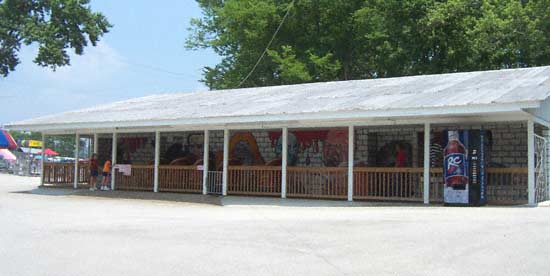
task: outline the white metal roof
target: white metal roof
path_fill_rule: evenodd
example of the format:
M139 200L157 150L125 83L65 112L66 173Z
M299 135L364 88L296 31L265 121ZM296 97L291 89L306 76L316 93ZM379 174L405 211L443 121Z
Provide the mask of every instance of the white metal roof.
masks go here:
M366 118L378 116L436 116L440 114L448 115L472 112L502 112L539 108L541 103L550 96L550 66L530 68L431 75L377 79L344 81L212 91L189 93L179 93L155 95L122 101L90 108L40 117L8 124L8 128L36 130L114 127L128 127L157 126L165 124L197 124L260 122L270 122L290 120L303 120L321 115L325 118L345 119L348 114Z

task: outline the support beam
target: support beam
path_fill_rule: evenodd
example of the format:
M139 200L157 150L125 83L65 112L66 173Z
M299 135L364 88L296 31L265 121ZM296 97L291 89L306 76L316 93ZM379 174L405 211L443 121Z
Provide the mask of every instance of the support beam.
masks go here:
M156 131L155 134L155 143L154 162L154 193L158 192L159 176L159 172L160 152L160 131Z
M281 152L282 157L281 166L281 198L286 198L287 175L288 155L288 129L287 127L283 127L282 132L282 142L281 147L282 145Z
M546 180L547 200L550 200L550 127L548 127L543 131L543 135L546 140L546 144L545 148L546 152L545 159L545 166Z
M224 129L224 137L223 158L223 173L222 178L222 195L225 196L227 195L228 174L229 144L229 129L225 128L227 129Z
M348 189L347 193L348 197L348 201L353 201L354 181L353 175L354 163L354 126L349 126L348 129Z
M99 134L95 133L93 135L93 153L96 154L98 153L98 135Z
M112 137L112 147L111 172L111 190L114 190L115 188L115 172L114 167L117 161L117 133L115 132L113 132Z
M76 189L78 188L79 176L79 155L80 139L80 135L77 133L75 136L75 146L74 159L75 157L74 166L74 183L73 188Z
M44 186L44 176L45 168L44 168L46 156L45 152L46 142L46 136L43 132L42 134L42 151L41 168L41 175L40 186Z
M528 157L527 159L528 163L527 165L528 169L528 205L536 205L535 198L535 145L534 126L534 122L531 118L527 122L527 131L528 153L527 151Z
M208 130L204 130L203 151L203 179L202 194L205 195L207 194L208 172L209 170L209 132Z
M431 130L430 123L426 122L424 126L424 160L423 167L424 165L423 180L423 200L424 204L429 204L430 194L430 146L431 148L430 142Z

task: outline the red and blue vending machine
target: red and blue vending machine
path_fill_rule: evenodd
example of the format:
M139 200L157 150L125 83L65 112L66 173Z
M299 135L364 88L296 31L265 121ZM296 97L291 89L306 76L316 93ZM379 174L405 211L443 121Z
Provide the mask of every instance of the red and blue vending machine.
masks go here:
M484 130L446 130L443 136L445 147L443 151L444 158L443 161L444 165L443 170L445 183L444 186L444 205L473 206L481 206L486 204L486 191L487 175L486 171L488 160L487 156L488 142L488 132Z

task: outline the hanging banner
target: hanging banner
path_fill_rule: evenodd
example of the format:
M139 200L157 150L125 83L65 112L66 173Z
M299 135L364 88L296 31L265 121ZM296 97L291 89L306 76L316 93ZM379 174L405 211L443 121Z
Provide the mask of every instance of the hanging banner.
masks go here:
M42 146L42 141L36 140L29 140L29 147L34 148L41 148Z

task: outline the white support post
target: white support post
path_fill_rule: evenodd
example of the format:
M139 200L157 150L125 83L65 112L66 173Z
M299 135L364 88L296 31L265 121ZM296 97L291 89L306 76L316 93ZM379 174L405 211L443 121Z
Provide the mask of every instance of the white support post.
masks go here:
M429 204L430 190L430 146L431 148L430 142L431 130L430 123L426 122L424 128L424 162L423 167L424 165L423 180L423 200L424 204Z
M547 196L550 197L550 129L546 128L543 132L543 135L546 140L545 150L546 150L545 162L545 166L546 182Z
M208 172L209 170L209 131L205 129L204 133L203 146L203 179L202 194L205 195L207 194Z
M78 188L79 176L79 155L80 139L80 135L77 133L76 132L75 139L75 149L74 156L75 160L74 165L74 189L76 189Z
M115 188L115 171L114 167L117 161L117 133L115 132L113 132L112 139L112 152L111 167L112 165L111 172L111 190L114 190Z
M96 133L94 133L93 138L93 154L97 154L98 152L98 134Z
M41 175L40 186L44 186L44 177L45 167L44 169L46 155L45 152L46 140L46 136L43 132L42 134L42 151L41 168Z
M227 129L224 129L224 138L223 159L223 173L222 178L222 195L225 196L227 195L227 190L228 174L229 144L229 129L225 128Z
M286 198L287 175L288 155L288 129L289 128L285 127L282 130L282 144L281 153L282 157L281 166L281 198Z
M527 122L527 130L528 140L527 138L528 146L528 159L527 157L528 165L528 205L536 205L535 198L535 147L534 126L534 122L531 118Z
M153 189L155 193L158 192L159 176L159 172L160 152L160 131L156 131L155 134L155 143L154 162L154 189Z
M347 193L348 197L348 201L353 201L354 180L353 176L354 162L354 126L352 125L348 127L348 189Z

